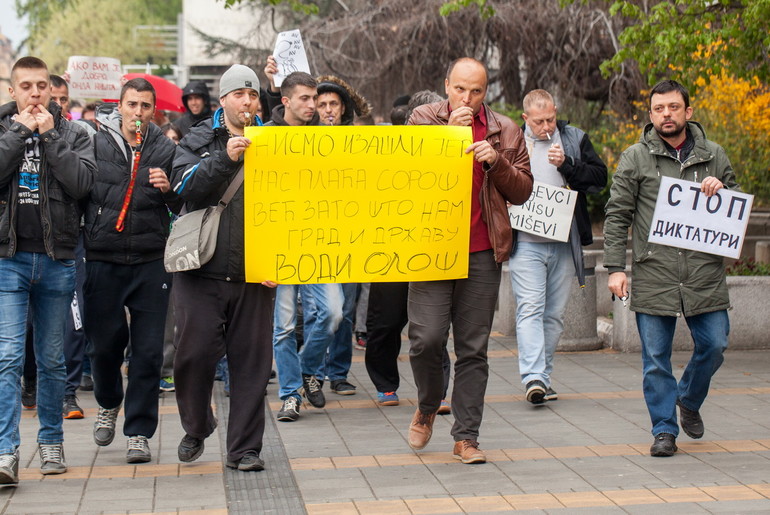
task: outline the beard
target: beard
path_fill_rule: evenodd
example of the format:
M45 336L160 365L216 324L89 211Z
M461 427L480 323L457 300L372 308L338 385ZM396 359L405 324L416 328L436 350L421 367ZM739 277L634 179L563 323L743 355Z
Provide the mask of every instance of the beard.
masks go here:
M662 124L658 127L655 128L659 135L663 137L670 138L676 137L680 135L684 132L686 127L686 123L680 124L674 121L664 123L672 123L674 126L669 126L664 128L664 124Z

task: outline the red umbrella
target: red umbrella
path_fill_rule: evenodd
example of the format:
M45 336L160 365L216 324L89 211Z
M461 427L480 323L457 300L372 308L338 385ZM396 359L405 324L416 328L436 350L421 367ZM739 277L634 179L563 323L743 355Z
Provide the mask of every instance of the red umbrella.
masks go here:
M171 82L159 76L143 73L129 73L122 76L122 83L135 78L143 78L149 81L154 87L156 94L156 109L170 111L183 112L186 110L182 100L182 89ZM105 101L116 102L117 98L112 100L105 99Z

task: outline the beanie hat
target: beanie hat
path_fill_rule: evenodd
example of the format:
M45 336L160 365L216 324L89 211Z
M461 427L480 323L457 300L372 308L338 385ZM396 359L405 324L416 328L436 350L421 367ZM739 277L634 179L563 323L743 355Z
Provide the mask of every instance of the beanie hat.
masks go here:
M258 78L255 72L248 67L240 64L234 64L224 73L220 79L219 88L219 94L220 98L233 91L244 88L252 89L258 92L260 87Z

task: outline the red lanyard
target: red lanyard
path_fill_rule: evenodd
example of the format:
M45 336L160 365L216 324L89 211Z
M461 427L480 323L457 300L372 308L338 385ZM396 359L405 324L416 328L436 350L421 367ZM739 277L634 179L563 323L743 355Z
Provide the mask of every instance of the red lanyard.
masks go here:
M129 183L123 202L122 208L117 219L115 228L118 232L122 232L124 229L124 221L126 216L133 192L141 154L142 137L141 130L141 121L136 121L136 150L133 155L133 161L131 174Z

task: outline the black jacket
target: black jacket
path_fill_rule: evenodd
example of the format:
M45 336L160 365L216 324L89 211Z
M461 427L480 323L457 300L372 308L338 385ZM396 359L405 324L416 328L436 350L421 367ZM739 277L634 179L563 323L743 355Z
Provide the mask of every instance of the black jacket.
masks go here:
M226 148L229 137L226 127L219 125L221 107L211 119L201 122L190 130L177 147L171 179L172 188L184 201L188 212L216 205L243 163L243 157L238 161L232 161L227 154ZM181 273L198 275L214 279L241 282L245 282L244 245L244 206L243 187L241 186L221 215L217 239L216 250L211 260L199 269Z
M174 123L180 130L182 136L186 135L192 126L203 120L211 118L212 115L210 94L207 85L202 81L192 81L185 86L182 93L183 104L187 110L184 115L177 119ZM197 115L192 114L188 106L188 96L194 94L202 96L204 100L204 109Z
M50 102L48 108L55 120L54 128L40 135L42 153L40 173L40 204L46 252L52 259L74 259L81 214L78 201L89 193L94 181L96 170L91 140L84 129L61 118L61 108L54 102ZM28 128L11 119L17 112L16 102L11 102L0 107L0 256L10 257L16 253L16 239L19 169L25 150L25 140L32 134Z
M141 155L133 192L127 212L123 232L118 232L115 227L129 184L133 162L131 150L120 129L121 116L115 111L110 114L100 118L101 128L94 141L98 175L87 204L85 220L85 243L87 259L127 265L139 264L162 259L171 221L170 209L176 212L181 208L181 201L173 191L163 194L149 182L149 168L161 168L170 174L176 145L155 125L149 124L141 149Z

